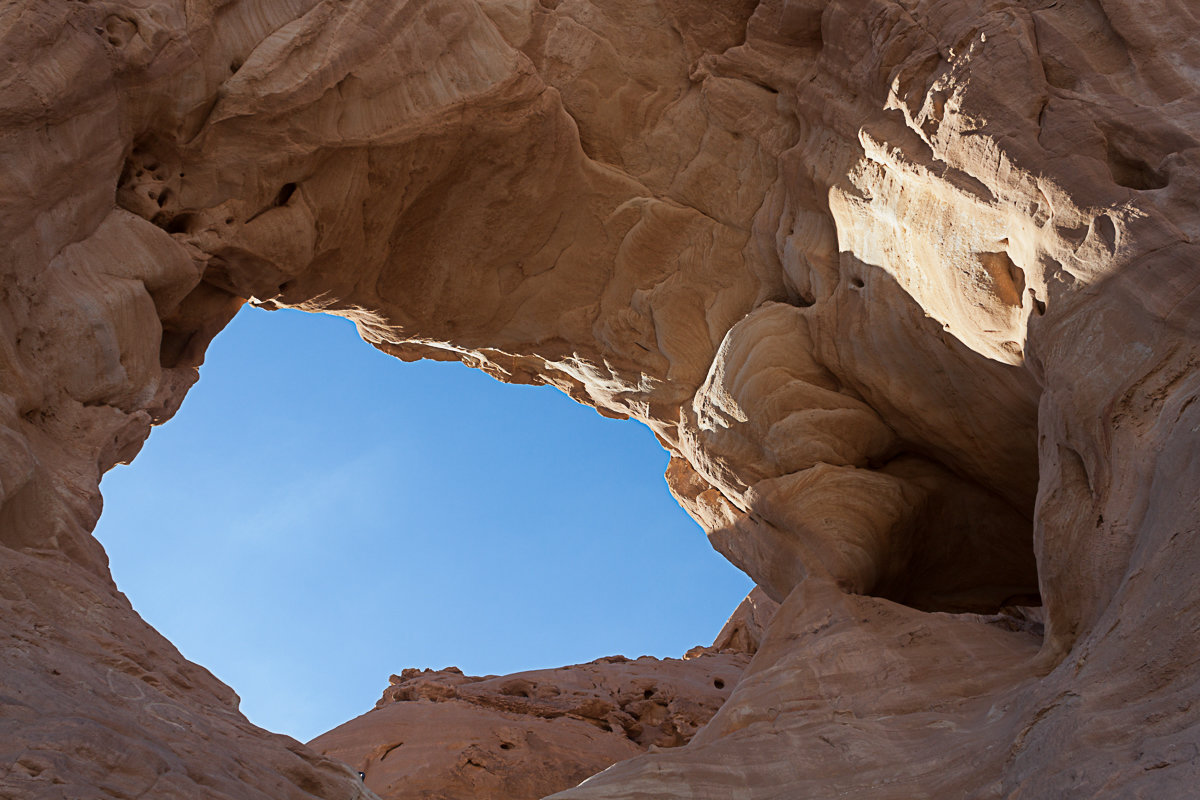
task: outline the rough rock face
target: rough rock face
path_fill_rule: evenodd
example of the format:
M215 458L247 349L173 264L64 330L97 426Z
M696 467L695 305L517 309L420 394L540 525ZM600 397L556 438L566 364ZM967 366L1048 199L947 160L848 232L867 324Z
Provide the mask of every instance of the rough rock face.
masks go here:
M612 656L586 664L500 676L472 677L453 667L438 671L407 669L393 676L376 708L309 742L310 747L363 773L365 785L385 800L485 797L489 800L534 800L573 786L616 763L642 753L687 744L725 702L758 647L778 605L756 587L737 608L710 647L696 646L682 660Z
M707 652L686 660L610 657L587 664L487 678L465 676L455 668L439 671L408 669L392 680L375 709L311 741L309 747L365 773L365 785L385 800L474 797L496 800L534 800L572 786L616 763L655 748L677 747L689 741L723 704L750 658L748 654Z
M717 547L782 605L745 676L714 720L686 747L634 757L562 798L854 796L1185 796L1200 780L1199 630L1200 434L1200 212L1200 12L1177 0L337 0L142 0L130 3L21 0L0 7L0 554L1 794L17 797L355 797L364 791L349 769L245 723L232 694L146 626L114 587L91 531L100 509L99 474L136 454L150 427L176 411L211 339L244 301L340 314L356 321L364 340L401 358L459 359L508 382L549 382L603 412L645 421L672 454L667 483ZM1038 604L1045 627L997 624L1002 607Z

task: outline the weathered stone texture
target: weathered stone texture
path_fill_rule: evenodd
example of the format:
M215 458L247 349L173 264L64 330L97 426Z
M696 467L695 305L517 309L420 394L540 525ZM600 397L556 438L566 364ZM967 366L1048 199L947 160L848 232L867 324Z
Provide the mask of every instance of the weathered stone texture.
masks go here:
M244 721L233 694L144 625L113 585L91 530L100 511L99 475L134 456L151 427L177 411L211 340L245 301L351 317L366 341L400 358L458 359L506 381L549 383L603 412L643 420L672 454L667 483L717 547L781 606L730 701L687 747L636 756L561 797L686 798L1184 796L1200 783L1199 673L1200 365L1200 12L1179 0L407 0L141 0L129 3L20 0L0 7L0 625L0 794L16 797L355 797L364 791L350 770ZM1044 625L1024 620L1041 601Z
M534 800L573 786L616 763L652 749L677 747L688 742L726 700L750 658L746 652L708 649L685 660L609 657L587 664L484 678L467 676L455 668L440 671L409 669L395 676L375 709L311 741L309 746L364 773L364 783L384 800L415 800L432 797L486 797L495 800Z

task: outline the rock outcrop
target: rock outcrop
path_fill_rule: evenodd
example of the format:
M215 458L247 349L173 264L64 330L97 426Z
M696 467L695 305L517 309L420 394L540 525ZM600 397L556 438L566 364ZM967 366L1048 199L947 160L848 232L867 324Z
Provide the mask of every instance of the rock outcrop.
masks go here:
M244 721L233 694L142 622L113 584L92 530L100 510L99 475L135 455L150 428L176 412L212 339L244 302L340 314L355 321L364 340L400 358L458 359L505 381L550 383L603 413L643 420L673 455L666 480L715 546L781 605L731 698L688 746L635 756L561 798L854 796L1185 796L1200 780L1200 634L1192 621L1200 593L1193 567L1200 555L1200 212L1200 14L1185 2L1121 0L240 0L18 0L0 11L0 429L0 794L13 797L348 798L365 792L351 769ZM1017 624L1000 610L1042 605L1038 624Z
M587 664L484 678L466 676L454 668L439 671L408 669L395 676L375 709L311 741L309 747L363 772L365 785L385 800L445 797L486 797L495 800L534 800L571 787L614 764L652 749L685 745L725 701L750 659L748 654L707 652L686 660L610 657Z
M737 607L711 646L696 646L681 659L606 657L590 663L500 676L472 677L453 667L439 670L409 668L390 678L390 685L374 709L308 742L313 751L348 764L363 776L365 785L385 800L430 800L434 798L485 797L494 800L535 800L573 786L618 762L646 752L686 745L726 701L758 647L778 606L756 587Z

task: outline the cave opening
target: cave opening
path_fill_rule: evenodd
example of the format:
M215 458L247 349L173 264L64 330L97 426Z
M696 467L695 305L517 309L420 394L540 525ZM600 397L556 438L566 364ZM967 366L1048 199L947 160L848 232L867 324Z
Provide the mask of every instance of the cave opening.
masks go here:
M875 362L859 353L863 363L837 377L861 395L896 435L895 446L868 460L867 468L892 482L895 497L889 506L885 492L859 498L863 518L880 509L891 512L877 543L872 573L845 587L927 612L1015 617L1025 630L1040 630L1042 598L1035 538L1035 509L1040 488L1039 409L1043 387L1019 351L1018 365L987 355L980 343L996 330L980 330L968 337L930 315L922 301L884 267L867 263L850 252L843 252L843 270L854 276L842 290L845 296L907 310L914 323L911 331L891 333L914 353L921 352L920 340L942 342L922 359L906 354ZM1024 273L1005 252L976 254L989 270L1014 286L1005 296L1019 305L1027 290ZM1025 325L1035 325L1040 312L1036 303L1025 307Z
M1010 616L1040 622L1042 603L1038 561L1034 538L1034 521L1038 466L1036 460L1026 459L1024 477L1005 486L990 485L964 471L954 470L934 454L913 449L902 453L879 468L881 473L904 481L912 504L893 530L894 541L879 569L879 579L869 593L922 611Z
M667 456L646 427L605 418L549 387L508 386L456 363L402 363L364 344L346 319L286 310L269 312L246 307L212 343L200 379L173 420L156 430L132 466L111 470L104 478L105 509L95 534L109 552L115 580L141 614L192 660L207 667L242 695L242 710L256 724L306 740L368 710L386 687L388 674L409 666L457 666L477 674L498 674L584 662L614 654L677 657L696 644L707 644L753 584L705 542L702 533L669 494L661 478Z

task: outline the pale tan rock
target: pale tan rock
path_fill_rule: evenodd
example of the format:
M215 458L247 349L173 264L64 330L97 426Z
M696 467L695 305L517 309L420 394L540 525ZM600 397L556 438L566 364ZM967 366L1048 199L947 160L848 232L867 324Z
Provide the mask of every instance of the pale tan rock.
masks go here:
M755 587L735 610L717 636L712 645L712 649L719 651L731 651L752 654L756 653L770 623L780 606L770 599L760 587Z
M375 709L313 740L308 745L323 755L343 761L365 775L365 785L386 800L440 797L487 797L496 800L533 800L574 785L614 764L651 749L677 747L689 741L725 701L749 660L748 654L708 653L686 660L612 657L581 665L485 678L465 676L455 668L438 671L409 669L393 679Z
M400 358L458 359L506 381L550 383L604 413L645 421L672 455L667 483L717 547L781 605L740 688L699 738L674 752L639 756L563 796L703 798L805 796L1186 796L1198 782L1196 580L1200 471L1200 208L1200 16L1187 4L1156 0L719 0L486 0L85 3L23 0L0 7L0 561L0 681L0 794L16 797L351 797L364 791L350 771L244 722L232 694L149 630L114 587L91 531L100 509L99 475L135 455L151 426L176 412L212 339L244 301L346 315L367 341ZM1004 617L999 609L1035 605L1044 602L1044 638Z

